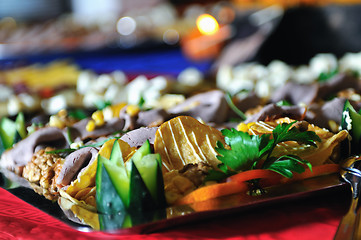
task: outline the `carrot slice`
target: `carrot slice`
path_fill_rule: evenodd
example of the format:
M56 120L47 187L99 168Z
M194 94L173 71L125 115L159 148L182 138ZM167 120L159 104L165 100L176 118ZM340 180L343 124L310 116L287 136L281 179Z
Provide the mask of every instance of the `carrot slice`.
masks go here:
M191 204L192 203L199 202L219 197L233 194L238 193L246 192L249 188L247 181L255 179L261 179L260 186L265 187L288 182L300 180L323 175L334 173L340 171L340 166L337 164L323 164L325 165L314 166L311 171L310 169L306 169L303 173L294 173L293 178L287 178L273 171L265 169L255 169L242 172L234 175L227 178L227 182L211 185L199 188L191 192L177 201L175 205Z
M246 183L232 182L224 182L199 188L191 192L177 201L176 205L190 204L191 203L203 201L219 197L228 195L242 192L246 192L248 190L248 186Z
M280 175L277 173L273 171L266 169L252 169L254 170L249 170L241 172L232 176L228 177L227 181L233 181L241 183L247 181L255 179L278 179Z
M339 172L340 170L340 165L338 164L325 164L321 165L312 167L312 172L311 170L307 168L303 173L294 173L292 178L290 179L284 179L287 181L301 180L313 177L329 174Z
M255 169L242 172L229 177L228 177L227 181L235 181L240 183L254 179L261 179L260 186L264 187L287 182L305 179L332 173L339 172L340 168L339 164L323 164L325 165L313 166L312 171L308 168L302 173L294 173L292 178L288 178L284 177L277 173L270 170L264 169Z

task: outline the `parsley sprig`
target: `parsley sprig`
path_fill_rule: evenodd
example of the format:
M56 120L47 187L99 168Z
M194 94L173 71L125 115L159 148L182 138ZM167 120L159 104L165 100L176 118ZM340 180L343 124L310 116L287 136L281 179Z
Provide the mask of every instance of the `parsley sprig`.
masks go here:
M205 180L214 180L219 181L239 172L258 168L271 170L289 178L293 176L293 172L301 173L305 170L303 165L305 165L312 170L312 165L308 161L303 159L296 155L288 154L281 156L274 156L272 153L278 144L289 141L295 141L300 144L310 145L317 148L316 141L320 142L321 140L315 132L311 131L302 131L292 125L297 121L290 123L284 123L279 125L273 130L272 134L255 135L251 135L246 132L238 131L234 129L223 129L222 132L225 138L225 143L229 146L224 146L221 142L217 142L216 150L218 154L216 158L222 162L219 165L219 170L211 170Z

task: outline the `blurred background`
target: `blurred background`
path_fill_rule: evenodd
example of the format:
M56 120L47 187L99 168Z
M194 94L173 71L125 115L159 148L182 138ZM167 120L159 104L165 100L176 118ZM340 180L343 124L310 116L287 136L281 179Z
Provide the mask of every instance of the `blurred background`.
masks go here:
M265 64L276 58L293 64L301 64L320 52L329 52L340 56L346 52L361 50L361 7L356 0L335 1L325 0L244 0L221 1L137 0L26 0L0 0L0 59L40 55L59 54L55 58L72 53L87 53L100 50L104 53L120 53L128 51L173 48L180 48L185 57L192 61L225 61L232 64L244 61L256 60ZM238 51L231 50L233 54L225 55L229 46ZM235 46L241 41L245 47Z
M29 107L26 101L18 99L20 93L34 92L42 98L49 98L65 86L76 85L81 71L90 70L94 74L106 74L120 71L130 80L142 74L150 78L160 75L179 79L180 74L187 70L185 81L194 81L198 78L214 80L222 66L232 67L245 63L255 63L267 65L276 59L290 65L308 64L311 58L320 53L328 53L337 58L341 58L347 53L357 53L361 51L361 1L351 0L232 0L226 1L182 0L37 0L0 0L0 109L1 115L10 115ZM15 95L17 100L12 104L9 99Z

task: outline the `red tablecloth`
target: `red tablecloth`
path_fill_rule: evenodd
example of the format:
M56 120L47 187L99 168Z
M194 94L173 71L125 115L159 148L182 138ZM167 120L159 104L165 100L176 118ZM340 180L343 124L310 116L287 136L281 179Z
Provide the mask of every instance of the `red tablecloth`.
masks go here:
M0 240L5 239L19 239L23 240L32 239L40 240L45 239L77 239L81 240L92 239L173 239L229 239L266 240L275 239L279 240L286 239L305 239L309 240L316 239L321 239L325 240L333 238L342 215L346 212L349 202L347 191L328 191L321 194L313 195L294 200L258 207L232 215L228 215L198 222L175 227L158 232L149 234L143 234L111 235L100 232L83 233L73 229L64 223L50 216L27 203L17 198L5 190L0 188Z

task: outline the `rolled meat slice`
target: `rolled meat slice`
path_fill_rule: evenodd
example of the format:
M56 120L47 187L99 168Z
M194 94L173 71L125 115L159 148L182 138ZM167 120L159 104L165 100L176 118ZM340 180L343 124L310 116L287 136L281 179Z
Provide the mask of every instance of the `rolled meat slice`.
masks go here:
M148 140L152 144L154 143L155 135L158 128L159 127L154 127L150 128L146 127L141 127L143 128L136 129L129 132L123 135L120 139L126 142L132 147L138 147L142 146L145 141Z
M3 153L1 157L0 166L15 172L20 175L21 175L23 167L29 162L30 162L34 153L49 146L55 148L64 148L68 147L67 141L61 129L53 127L46 127L38 130L31 134L26 138L19 142L11 149Z
M70 184L83 170L96 159L98 152L99 151L95 148L91 147L85 147L73 152L66 157L63 165L61 169L59 174L56 179L56 184L60 186L66 186Z
M84 119L74 124L70 129L70 133L72 140L78 141L76 140L95 139L103 136L107 136L116 132L121 131L124 129L125 124L125 120L121 118L113 118L105 123L104 125L92 131L87 131L86 128L89 119Z
M228 105L225 99L223 91L217 90L213 90L207 92L198 94L193 96L189 98L185 101L168 110L169 114L174 114L179 116L182 115L190 116L196 118L201 118L205 122L223 123L226 120L228 112Z

